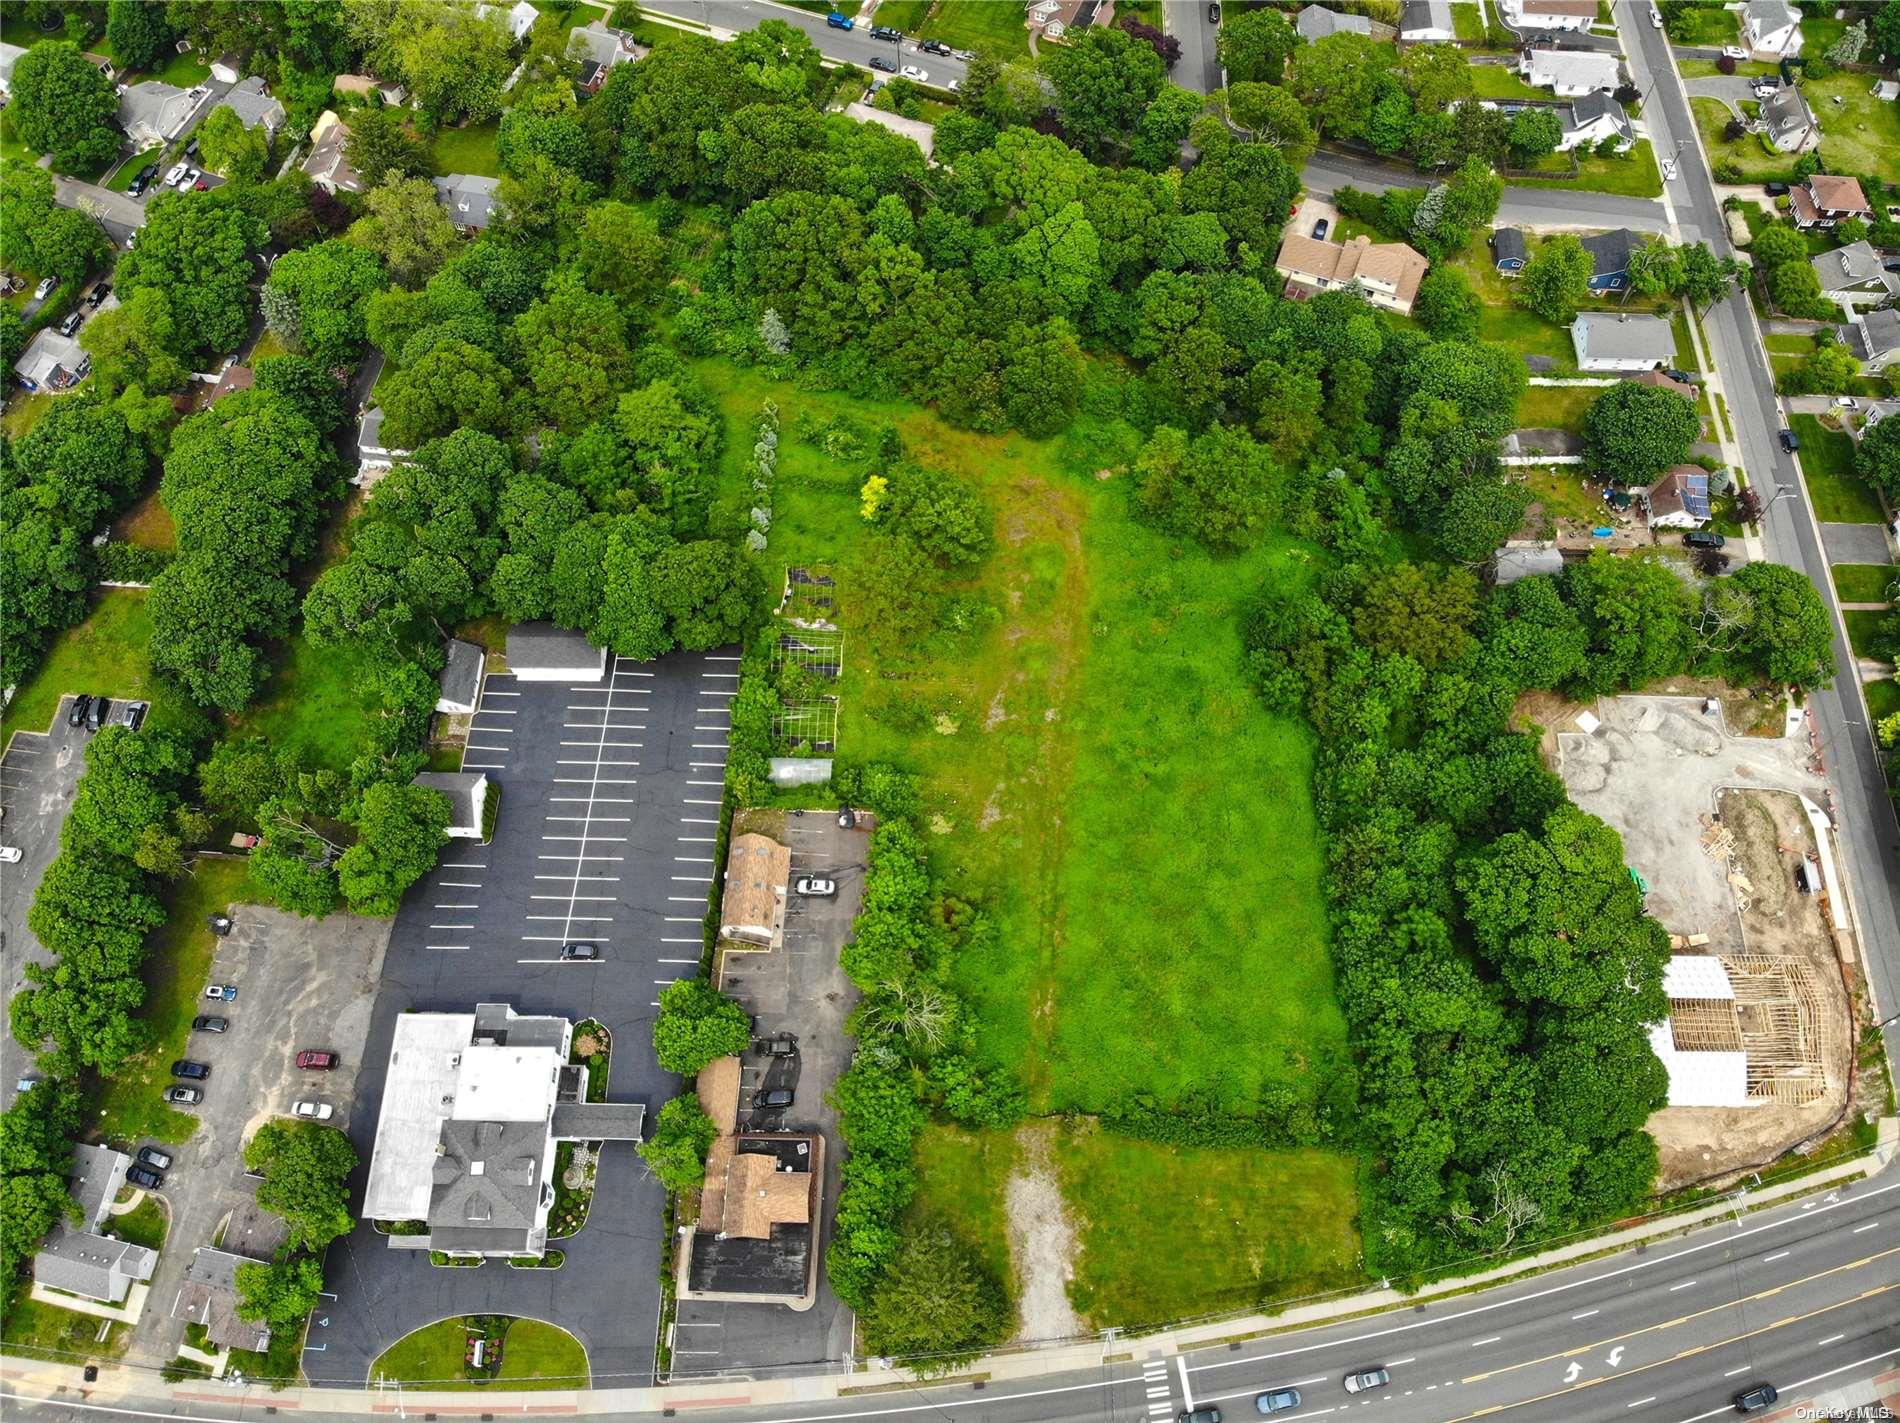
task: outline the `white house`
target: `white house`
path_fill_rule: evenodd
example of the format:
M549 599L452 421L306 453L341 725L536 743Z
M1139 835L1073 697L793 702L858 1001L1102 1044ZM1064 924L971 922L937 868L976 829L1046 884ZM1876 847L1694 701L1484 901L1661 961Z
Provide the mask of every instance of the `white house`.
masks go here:
M422 772L413 777L411 784L436 791L448 799L451 811L451 818L445 833L451 838L481 839L483 834L483 823L489 784L486 775L478 772Z
M1777 151L1787 153L1802 153L1817 147L1821 138L1821 130L1817 119L1798 86L1785 83L1761 104L1760 119L1770 141Z
M1599 91L1614 91L1621 82L1620 64L1617 55L1592 51L1531 49L1525 51L1520 62L1520 72L1530 85L1551 89L1559 98L1574 98Z
M526 681L597 681L605 674L607 663L606 649L590 646L583 634L543 621L512 624L506 635L505 655L509 671L516 679Z
M26 52L25 48L13 44L0 42L0 95L10 94L12 76L16 63Z
M1579 97L1563 114L1563 134L1557 146L1559 151L1594 147L1606 139L1615 138L1617 151L1626 151L1633 146L1635 139L1633 127L1623 106L1611 94L1595 91Z
M481 647L461 639L451 639L446 643L444 667L438 677L438 700L434 710L449 715L471 715L478 704L486 655Z
M216 58L211 64L211 77L216 81L227 84L235 84L244 75L245 57L237 51L227 51Z
M1800 53L1802 45L1799 13L1783 0L1748 0L1741 8L1742 36L1747 47L1756 59L1776 59L1794 57Z
M518 43L525 40L538 18L538 12L528 0L521 0L502 16L502 22L513 40ZM476 17L485 19L495 12L489 4L477 5Z
M148 80L129 86L119 88L118 122L136 151L168 144L182 132L203 96L202 89L183 90L157 80Z
M1641 494L1648 513L1648 524L1653 529L1693 529L1701 527L1711 516L1709 472L1697 465L1678 465L1669 469Z
M1455 38L1455 28L1450 0L1406 0L1402 7L1398 38L1407 43L1448 42Z
M1882 305L1900 294L1900 273L1887 270L1883 254L1864 239L1814 256L1811 260L1823 296L1841 306L1850 318L1857 309Z
M235 85L216 107L232 109L246 129L262 127L268 137L273 138L286 121L287 114L283 105L269 94L261 77L254 76Z
M1570 329L1578 367L1585 372L1634 372L1673 364L1677 356L1674 335L1670 320L1652 315L1617 312L1584 312L1573 321Z
M1319 5L1308 4L1301 9L1295 22L1296 32L1309 43L1340 33L1355 33L1370 36L1372 24L1367 16L1343 14Z
M1882 374L1891 369L1900 368L1900 308L1856 312L1849 324L1838 329L1842 340L1852 354L1861 361L1863 370L1869 374ZM1866 424L1876 423L1876 414L1870 410Z
M1498 0L1498 9L1505 24L1515 30L1586 30L1595 21L1597 13L1595 0Z

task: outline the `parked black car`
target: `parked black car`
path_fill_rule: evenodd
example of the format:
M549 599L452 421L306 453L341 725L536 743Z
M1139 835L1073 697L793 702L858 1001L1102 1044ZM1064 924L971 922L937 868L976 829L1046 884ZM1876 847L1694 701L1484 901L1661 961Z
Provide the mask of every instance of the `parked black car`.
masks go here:
M228 1029L228 1019L220 1016L202 1015L194 1018L192 1025L192 1031L216 1034L225 1033Z
M1762 1383L1753 1386L1735 1396L1733 1402L1736 1412L1744 1414L1756 1413L1766 1409L1778 1401L1778 1392L1772 1384Z
M923 52L947 57L952 55L952 49L943 41L931 39L921 41L918 48Z
M211 1067L207 1064L187 1059L173 1061L170 1074L175 1078L197 1081L207 1080L211 1073Z
M127 1181L142 1188L150 1190L162 1187L164 1179L160 1174L145 1167L137 1165L127 1167L126 1176Z
M890 26L873 26L870 32L871 37L877 40L894 43L901 42L902 32Z
M880 55L871 57L868 62L871 69L889 73L898 73L898 64Z
M589 942L573 942L562 945L559 955L562 960L577 961L585 961L599 959L599 945Z
M1791 452L1799 451L1800 445L1798 437L1791 429L1784 428L1779 431L1779 440L1784 450Z
M68 728L77 728L85 724L94 698L88 694L79 694L74 699L68 718Z
M794 1094L791 1089L763 1089L755 1093L752 1104L756 1108L787 1108L794 1104Z
M1684 534L1683 542L1686 547L1706 549L1721 549L1725 543L1725 538L1719 534L1703 531L1691 531Z
M86 297L86 305L95 310L102 305L111 294L113 288L107 283L102 282L95 285Z
M104 725L111 709L112 703L108 698L101 696L93 700L86 718L86 726L89 731L96 732Z
M136 197L141 196L150 185L159 172L158 165L154 164L148 164L137 173L129 186L127 190L129 196Z

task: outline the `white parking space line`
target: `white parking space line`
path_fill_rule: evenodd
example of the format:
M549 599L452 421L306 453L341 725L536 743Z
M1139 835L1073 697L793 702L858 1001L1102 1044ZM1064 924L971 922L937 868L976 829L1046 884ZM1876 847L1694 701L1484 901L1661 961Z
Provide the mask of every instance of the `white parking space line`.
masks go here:
M669 877L672 881L709 884L713 881L711 876L681 875L676 874Z
M667 896L668 902L689 903L704 903L704 896Z
M584 915L571 913L563 915L559 914L538 915L533 913L524 917L526 922L601 923L611 923L615 917L608 915Z
M676 837L676 843L697 844L717 844L716 837L683 837Z
M685 824L692 824L715 825L720 823L718 818L708 818L682 817L680 823Z
M507 769L503 763L473 763L465 761L461 764L463 770L477 769L494 769Z
M703 922L703 916L664 916L664 923L690 923L697 924Z
M482 888L482 882L469 882L440 880L436 882L438 887L475 888Z
M425 947L432 951L451 952L464 952L470 949L470 945L438 945L432 944Z
M695 937L663 937L658 941L663 944L699 944L703 942L702 938L694 936Z
M563 943L568 941L565 935L520 935L522 942L546 942ZM590 936L590 941L600 944L606 944L612 940L597 936Z
M617 897L603 895L599 896L585 895L576 896L549 894L532 894L530 900L543 900L561 902L566 902L571 898L579 902L615 903ZM569 877L557 877L564 879Z
M455 930L472 929L478 926L473 923L433 923L428 926L431 930Z
M454 862L444 861L440 863L442 868L471 869L484 869L488 867L485 862Z
M655 960L660 964L696 965L701 961L697 958L682 958L662 957Z
M674 863L687 863L710 864L714 862L711 857L687 856L674 856Z
M705 799L698 799L686 798L683 803L690 805L711 805L715 806L722 805L724 801Z
M536 859L551 861L589 861L618 863L624 861L624 856L588 855L590 854L539 854ZM565 876L562 878L572 878L572 876Z
M479 904L474 902L463 903L459 902L452 903L446 902L440 902L432 906L439 910L447 909L453 910L479 908Z
M495 746L477 745L470 743L467 749L471 750L494 753L497 752L506 753L509 748L500 746Z
M588 821L590 817L580 815L551 815L545 818L550 822L559 822ZM625 816L611 816L601 817L597 816L590 819L610 823L630 823L631 817Z
M519 691L508 691L485 689L481 699L485 703L489 697L517 697L524 695Z
M591 872L583 877L583 882L592 887L604 887L618 882L619 877L607 875L596 872ZM538 874L532 877L537 880L547 880L568 883L575 877L571 874Z
M738 680L739 673L705 672L700 675L704 679Z

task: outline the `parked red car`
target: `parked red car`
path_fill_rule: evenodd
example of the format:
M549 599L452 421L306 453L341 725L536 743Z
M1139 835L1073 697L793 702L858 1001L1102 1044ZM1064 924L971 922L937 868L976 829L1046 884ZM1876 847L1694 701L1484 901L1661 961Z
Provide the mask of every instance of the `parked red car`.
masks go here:
M296 1056L296 1065L299 1069L314 1070L334 1070L338 1065L339 1059L337 1054L331 1051L313 1050L302 1050Z

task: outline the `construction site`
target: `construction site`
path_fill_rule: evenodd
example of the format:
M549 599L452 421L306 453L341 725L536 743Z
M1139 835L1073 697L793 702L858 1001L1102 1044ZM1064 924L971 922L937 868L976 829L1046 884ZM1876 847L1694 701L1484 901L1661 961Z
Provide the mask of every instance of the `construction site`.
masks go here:
M1646 891L1646 909L1670 932L1674 951L1664 974L1670 1016L1651 1028L1651 1044L1669 1073L1669 1104L1648 1123L1660 1147L1662 1190L1761 1169L1789 1150L1809 1150L1846 1121L1851 1091L1857 969L1843 895L1837 893L1828 789L1803 716L1792 710L1781 737L1737 736L1726 726L1720 701L1702 698L1628 696L1567 709L1555 735L1555 767L1575 802L1619 830L1630 870Z

